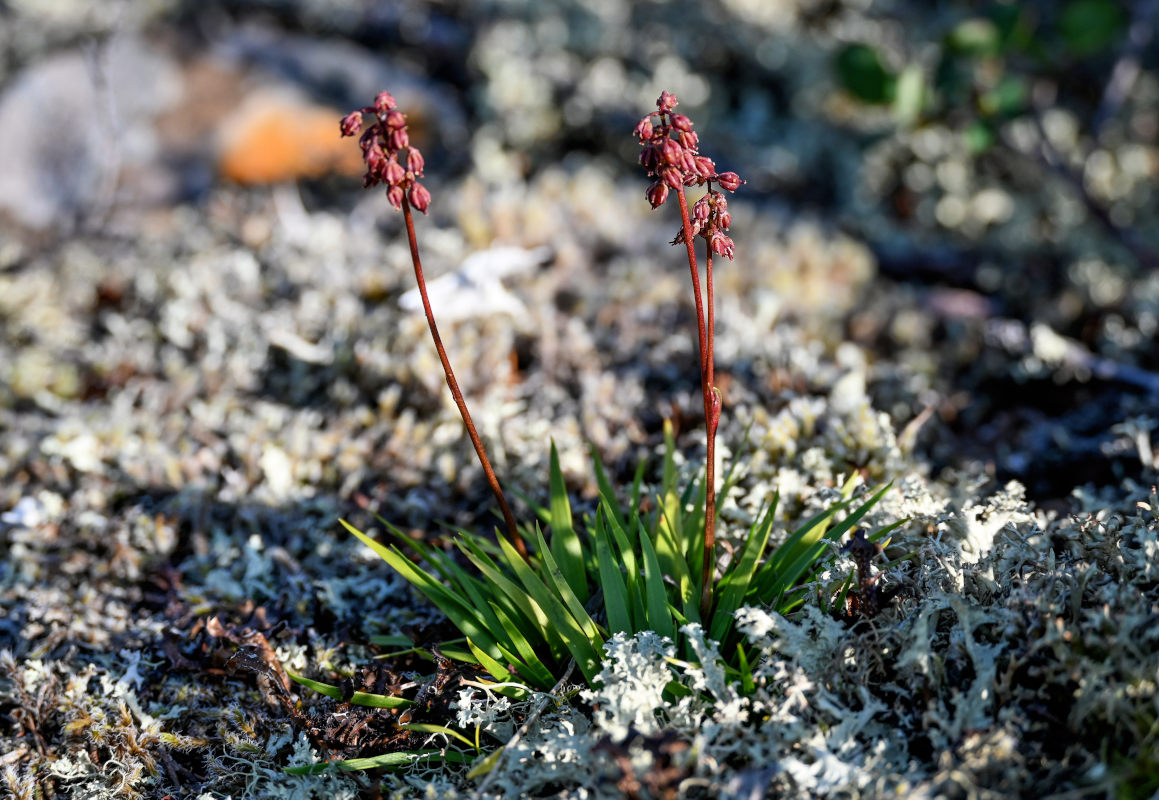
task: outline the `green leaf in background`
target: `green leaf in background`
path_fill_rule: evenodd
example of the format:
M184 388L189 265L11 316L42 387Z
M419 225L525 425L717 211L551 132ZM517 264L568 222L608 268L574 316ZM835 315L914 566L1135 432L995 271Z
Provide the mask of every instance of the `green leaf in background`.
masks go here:
M974 156L986 152L994 145L996 137L993 129L988 122L981 120L975 120L963 130L962 135L967 148Z
M890 102L894 96L897 77L885 67L876 49L866 44L857 43L848 45L837 54L835 66L838 78L842 87L856 98L866 103L879 104Z
M917 64L909 64L902 71L897 80L896 89L892 109L893 114L898 123L902 125L912 125L920 118L925 102L926 88L924 75L921 66Z
M351 704L377 708L406 708L416 705L413 701L404 698L360 692L355 691L349 700ZM295 682L329 697L342 700L342 688L309 679L287 670L287 675Z
M975 17L963 21L956 26L946 38L947 49L956 54L969 57L990 56L997 55L1001 48L1001 34L998 26L993 20L981 17Z
M1069 51L1076 56L1087 56L1096 54L1105 49L1114 42L1124 33L1126 26L1126 18L1122 6L1112 0L1073 0L1064 6L1059 19L1059 31Z
M978 101L979 108L984 114L992 116L1005 116L1017 114L1025 110L1029 93L1025 80L1019 76L1007 75L993 88L981 95Z

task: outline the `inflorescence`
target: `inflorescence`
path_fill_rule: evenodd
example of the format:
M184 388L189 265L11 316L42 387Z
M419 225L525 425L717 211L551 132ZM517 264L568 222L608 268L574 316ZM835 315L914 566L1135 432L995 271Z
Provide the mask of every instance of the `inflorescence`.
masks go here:
M665 91L657 101L657 111L647 115L640 120L634 132L643 147L639 161L656 180L646 189L646 196L654 209L667 201L669 191L692 185L708 185L708 191L693 207L691 223L692 234L705 238L714 254L734 259L734 242L726 233L732 223L725 196L711 187L713 183L732 193L744 182L735 172L717 173L715 163L709 158L698 153L699 139L688 117L673 111L678 104L675 96ZM685 233L682 227L672 244L685 242Z
M364 188L369 188L381 183L387 184L387 199L397 209L401 209L404 196L417 209L426 215L431 199L430 193L418 180L423 174L424 160L420 151L410 143L405 114L397 110L397 103L392 95L384 90L376 96L374 104L351 112L341 120L341 134L345 137L357 135L362 127L364 114L374 114L379 120L363 132L359 142L367 169L363 179ZM405 149L405 159L401 158Z

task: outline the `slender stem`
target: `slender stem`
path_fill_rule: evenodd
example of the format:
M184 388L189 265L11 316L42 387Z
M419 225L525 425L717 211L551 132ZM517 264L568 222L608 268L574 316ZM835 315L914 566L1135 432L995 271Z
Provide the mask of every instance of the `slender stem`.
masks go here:
M706 241L706 291L707 317L706 332L707 346L706 371L708 388L705 400L706 430L706 479L705 520L701 607L702 619L707 620L712 604L712 580L714 572L715 516L716 495L715 484L715 439L721 411L722 399L721 394L714 384L714 329L715 325L713 283L713 259L711 247Z
M714 321L711 249L708 255L706 274L708 315L706 319L687 198L683 186L677 192L696 305L702 387L702 395L706 424L706 497L701 604L701 618L707 621L712 603L712 579L714 568L715 516L715 434L720 411L720 397L713 384L714 371L713 350Z
M705 396L708 394L707 369L708 354L704 311L699 276L699 272L694 245L695 239L692 230L687 199L683 185L676 193L682 220L683 230L694 292L699 348L699 357L702 381L702 389Z
M457 406L491 489L499 505L506 524L510 542L524 559L528 558L526 546L517 526L512 512L488 458L452 369L440 336L429 300L424 276L421 264L409 201L404 197L402 207L415 274L424 310L435 346L445 373L447 383Z

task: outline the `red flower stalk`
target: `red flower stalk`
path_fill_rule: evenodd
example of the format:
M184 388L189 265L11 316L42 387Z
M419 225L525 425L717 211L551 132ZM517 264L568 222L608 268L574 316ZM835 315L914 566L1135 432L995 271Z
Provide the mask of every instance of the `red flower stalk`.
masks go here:
M717 173L714 161L699 154L699 139L688 117L674 112L677 98L665 91L657 101L657 111L649 113L637 123L634 133L643 148L639 161L655 180L645 193L653 209L664 204L671 190L676 193L681 215L682 226L672 243L686 245L696 308L702 389L707 438L704 555L702 574L701 619L708 620L712 604L712 581L715 569L715 439L723 402L721 392L714 384L714 339L713 254L733 260L735 244L726 233L732 223L724 195L712 188L714 183L729 192L735 191L744 181L734 172ZM698 264L694 244L697 235L706 241L705 283L706 293L702 298ZM708 192L695 204L691 217L684 187L706 185Z
M358 135L362 127L364 115L373 115L378 119L362 133L359 142L367 169L363 179L364 187L369 188L380 183L387 185L387 202L403 212L415 275L428 325L450 389L491 489L500 507L505 522L510 543L524 559L528 558L526 546L472 419L443 345L429 300L415 233L411 206L426 214L431 201L431 194L417 179L422 177L425 163L420 151L410 143L405 115L397 110L397 104L392 95L385 91L378 94L373 105L353 111L340 121L340 132L343 137Z

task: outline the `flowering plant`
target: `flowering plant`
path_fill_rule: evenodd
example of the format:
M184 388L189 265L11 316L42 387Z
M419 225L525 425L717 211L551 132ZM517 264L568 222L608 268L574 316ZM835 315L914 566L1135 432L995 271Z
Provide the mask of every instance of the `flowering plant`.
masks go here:
M653 179L645 194L654 209L675 195L682 224L672 244L685 244L694 293L707 447L704 477L683 488L678 485L673 429L666 423L662 479L654 502L641 504L644 464L640 465L624 505L593 450L599 501L594 515L576 525L554 443L550 448L549 505L535 509L539 520L517 524L454 377L427 295L411 208L426 212L432 198L420 182L425 160L409 140L406 122L393 97L384 91L368 106L346 116L340 124L343 136L359 135L366 166L365 187L386 184L388 202L402 211L422 304L451 391L505 521L506 532L496 540L460 529L453 540L457 554L408 539L386 520L379 519L397 540L387 546L344 521L343 525L439 608L464 636L466 651L443 647L441 653L479 664L494 680L493 691L518 697L558 689L574 667L590 687L598 681L605 644L615 635L650 631L673 640L678 657L694 662L697 650L685 633L693 622L722 648L726 672L744 687L752 687L751 652L734 629L736 612L744 605L759 605L787 614L804 601L804 583L814 576L833 547L886 493L883 487L854 508L853 478L843 488L843 499L801 525L771 551L769 546L778 499L773 497L722 570L716 562L715 518L736 477L730 470L717 493L714 443L723 405L722 392L714 384L713 258L735 256L726 192L733 192L744 183L735 172L718 173L714 162L699 152L699 138L688 117L676 112L677 99L666 91L634 129L642 147L640 161ZM302 683L358 705L397 710L413 708L415 701L396 695L349 691L293 676ZM344 762L346 768L398 765L408 760L396 752ZM404 726L471 744L460 732L432 723L413 723L408 710ZM703 297L695 239L705 240ZM706 192L690 206L685 189L703 186ZM875 542L897 526L890 526L869 537ZM373 115L375 121L363 131L363 115ZM431 757L432 751L415 751L411 757Z

